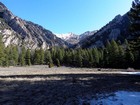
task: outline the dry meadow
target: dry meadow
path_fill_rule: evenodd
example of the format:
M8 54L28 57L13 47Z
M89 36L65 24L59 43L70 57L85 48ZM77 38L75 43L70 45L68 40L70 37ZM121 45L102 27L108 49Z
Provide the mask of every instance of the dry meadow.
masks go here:
M80 105L80 101L78 100L81 99L88 99L93 97L98 98L96 95L97 94L107 93L114 92L118 90L136 91L140 91L140 75L135 75L121 74L119 73L126 70L106 69L99 69L93 68L95 69L85 68L76 68L64 67L56 68L58 67L49 68L46 66L40 66L36 65L38 66L24 67L18 67L0 68L0 105L54 105ZM82 105L88 105L90 104L86 104L81 104Z

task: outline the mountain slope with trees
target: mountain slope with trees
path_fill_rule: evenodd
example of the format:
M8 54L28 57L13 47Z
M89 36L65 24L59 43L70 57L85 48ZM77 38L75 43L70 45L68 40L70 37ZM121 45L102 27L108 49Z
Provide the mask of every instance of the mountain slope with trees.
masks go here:
M25 38L23 38L18 34L1 18L0 23L0 55L0 66L15 66L20 65L18 66L43 65L48 65L49 67L56 66L61 66L82 67L97 67L102 68L100 67L107 68L126 68L131 67L136 68L140 68L139 63L140 65L140 32L139 34L140 26L140 15L139 17L140 11L140 4L139 0L135 0L132 5L131 9L127 14L123 16L123 20L120 16L117 17L107 25L96 33L94 36L90 36L89 38L93 41L97 41L101 39L105 42L104 47L100 47L95 45L90 47L83 46L83 48L75 49L65 48L60 46L43 49L42 47L39 47L34 50L33 50L24 45L29 44L22 41ZM111 29L110 31L110 23L115 29L114 28L114 35ZM120 27L123 31L116 31L116 27ZM99 36L99 33L104 33L106 32L105 36ZM21 43L17 44L15 40L17 40L21 41ZM30 23L31 26L34 26L36 24ZM115 32L117 32L118 36L119 37L113 37L117 34ZM10 44L5 44L5 42L9 43ZM2 14L0 14L1 16L5 16ZM111 31L111 34L107 33ZM92 43L88 43L89 46ZM4 31L4 30L6 27L6 31ZM12 34L14 36L9 36ZM118 34L120 32L121 34L122 35ZM112 37L110 36L115 35ZM103 39L106 38L107 36L107 39ZM87 43L84 44L87 45ZM121 23L124 22L123 24ZM116 39L113 38L118 38ZM117 39L120 38L119 40Z
M0 65L3 66L15 66L19 65L20 66L24 66L29 65L27 66L34 65L49 65L49 67L56 66L62 66L81 67L89 67L87 68L93 67L97 67L102 68L100 67L107 68L129 68L127 67L139 68L139 64L138 58L140 55L135 56L137 55L129 48L131 48L129 43L126 40L124 45L122 45L113 40L110 42L108 41L105 47L106 48L101 48L81 49L66 49L58 47L44 50L42 48L32 51L29 49L24 48L26 47L22 47L21 51L19 53L18 47L12 45L5 47L1 39L0 41ZM125 44L125 49L124 47Z

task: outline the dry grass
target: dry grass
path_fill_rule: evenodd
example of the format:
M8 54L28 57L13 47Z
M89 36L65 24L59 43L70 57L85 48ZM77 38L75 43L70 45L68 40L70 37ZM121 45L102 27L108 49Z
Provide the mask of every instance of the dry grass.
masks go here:
M135 90L140 91L140 78L139 76L120 74L120 71L125 71L123 70L102 69L101 71L98 71L98 69L78 68L61 67L59 68L53 67L55 68L47 68L47 66L32 66L30 67L18 67L0 68L0 105L34 105L79 105L79 98L84 96L85 97L90 97L94 94L95 95L96 93L111 92L122 89Z
M64 80L64 78L62 77L52 77L54 76L48 77L35 77L31 78L27 77L18 77L16 76L25 75L39 75L37 76L42 75L43 76L47 75L51 75L66 74L116 74L123 70L121 70L113 69L115 70L106 69L102 69L102 71L98 71L98 69L94 68L76 68L66 67L62 67L56 68L58 67L48 68L47 66L43 65L35 65L37 66L23 67L14 67L0 68L0 76L8 76L10 76L6 78L2 78L0 77L0 80L9 81L15 81L13 80L22 81L38 81L55 80ZM87 80L91 78L89 77L88 79L87 77L85 78L81 77L83 78L78 78L82 80ZM13 78L13 76L14 76L16 77ZM10 77L11 75L12 77Z
M84 74L99 73L119 73L121 71L125 71L127 70L119 69L101 69L101 71L97 71L99 70L96 68L76 68L66 67L62 67L56 68L58 67L48 68L49 67L42 65L43 66L36 65L38 66L23 67L12 67L4 68L0 68L0 75L31 75L38 74L42 75L45 74L43 75L48 74Z

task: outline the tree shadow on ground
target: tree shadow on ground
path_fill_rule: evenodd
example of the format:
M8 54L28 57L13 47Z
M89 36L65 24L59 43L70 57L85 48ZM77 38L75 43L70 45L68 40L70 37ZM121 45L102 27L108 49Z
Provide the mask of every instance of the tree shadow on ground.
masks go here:
M89 96L89 97L98 93L99 94L103 93L114 92L118 90L123 90L140 91L140 76L136 75L128 75L120 74L122 75L116 74L58 74L54 75L20 75L4 76L0 76L1 80L0 81L0 105L33 105L31 104L38 105L78 105L79 103L78 98L86 96L85 97ZM24 78L28 78L32 79L37 78L51 78L49 79L35 81L37 80L24 80ZM6 78L10 78L14 80L8 80L10 81L5 80ZM23 78L23 80L18 80L18 78Z

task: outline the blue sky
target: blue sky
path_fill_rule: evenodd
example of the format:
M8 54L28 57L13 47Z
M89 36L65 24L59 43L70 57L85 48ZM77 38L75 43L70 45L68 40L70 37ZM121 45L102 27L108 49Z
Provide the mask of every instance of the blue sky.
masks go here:
M126 13L130 9L132 2L132 0L0 0L3 3L17 16L21 17L23 19L31 21L43 26L45 28L50 30L55 33L65 33L72 32L76 34L80 34L86 31L90 31L99 29L113 19L116 15L120 14L122 15Z

